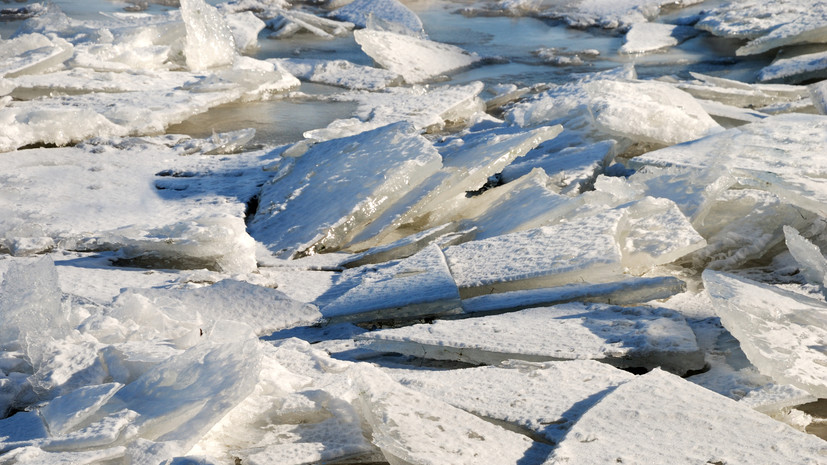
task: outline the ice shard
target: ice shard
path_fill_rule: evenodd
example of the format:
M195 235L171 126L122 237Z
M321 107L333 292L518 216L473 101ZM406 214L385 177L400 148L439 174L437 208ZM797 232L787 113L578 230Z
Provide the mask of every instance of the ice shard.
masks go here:
M703 275L704 283L722 323L739 340L742 349L752 363L764 374L783 384L791 384L805 390L818 397L827 396L827 376L822 368L827 362L827 356L822 348L827 332L827 305L822 301L776 287L708 269Z
M232 65L236 52L234 37L224 18L215 7L208 5L204 0L182 0L180 5L182 16L186 29L186 36L184 50L187 65L191 71L203 71L210 68Z
M426 36L422 22L418 16L406 6L397 0L356 0L331 12L329 16L342 21L347 21L361 28L373 26L385 30L402 33L421 38Z

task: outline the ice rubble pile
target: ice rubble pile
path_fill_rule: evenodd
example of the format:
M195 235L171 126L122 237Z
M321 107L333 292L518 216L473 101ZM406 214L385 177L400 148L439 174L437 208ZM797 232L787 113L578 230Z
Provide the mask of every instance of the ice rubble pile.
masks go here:
M19 34L0 43L0 147L4 162L0 171L0 349L0 463L399 463L819 463L827 454L823 440L796 430L818 420L793 407L827 397L824 345L827 330L824 154L827 148L825 85L751 84L698 74L691 81L639 79L631 65L533 89L501 86L485 101L483 83L423 86L482 57L428 39L417 16L398 1L353 2L322 16L279 2L244 0L210 6L198 0L185 0L179 10L159 15L118 14L97 23L73 21L51 5L35 8ZM742 18L775 9L753 1L722 5L697 17L696 30L648 23L667 2L504 2L498 8L564 19L572 25L628 28L626 54L672 46L698 29L751 40L738 53L755 53L802 42L821 42L820 2L799 21L775 14L768 24L743 25ZM265 99L299 85L295 77L350 88L333 98L357 103L353 116L305 133L305 140L273 149L245 150L254 133L244 129L201 140L164 133L169 125L223 103ZM381 69L340 61L245 57L265 26L282 38L304 29L324 38L349 34Z

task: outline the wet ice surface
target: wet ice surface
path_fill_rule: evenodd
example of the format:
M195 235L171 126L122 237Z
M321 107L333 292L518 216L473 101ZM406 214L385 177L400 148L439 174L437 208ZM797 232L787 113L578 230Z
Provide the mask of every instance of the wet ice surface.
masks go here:
M826 9L824 2L628 1L340 1L316 2L185 0L180 7L158 2L13 2L0 9L0 446L0 464L186 463L228 464L315 463L822 463L827 457L823 440L827 322L827 192L823 154L827 150Z

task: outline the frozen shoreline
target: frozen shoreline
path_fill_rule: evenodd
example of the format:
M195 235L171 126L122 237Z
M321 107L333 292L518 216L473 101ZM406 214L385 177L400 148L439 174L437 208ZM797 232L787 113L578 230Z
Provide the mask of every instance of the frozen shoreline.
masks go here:
M790 1L783 12L774 3L706 1L484 2L364 0L288 4L285 0L181 1L181 6L112 2L3 4L0 47L0 464L531 463L818 463L826 459L827 265L827 80L827 2Z

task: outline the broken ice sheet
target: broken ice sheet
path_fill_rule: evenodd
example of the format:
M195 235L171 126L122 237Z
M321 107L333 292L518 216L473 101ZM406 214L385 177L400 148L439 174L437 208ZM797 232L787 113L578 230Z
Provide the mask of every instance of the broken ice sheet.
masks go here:
M9 78L25 74L35 74L60 64L72 56L73 46L65 40L57 37L51 38L38 33L20 35L8 40L0 39L0 76Z
M675 45L697 33L694 29L684 26L677 26L668 24L643 22L633 24L626 34L624 45L619 49L619 53L624 54L640 54L653 52L665 49Z
M288 174L262 187L259 210L249 224L250 233L275 253L285 258L325 251L334 251L344 245L367 224L393 205L396 201L441 167L441 158L430 142L418 135L416 130L408 123L397 123L351 137L323 142L312 147L295 161Z
M806 0L791 0L778 3L758 0L748 0L739 2L730 2L704 12L701 20L694 26L721 36L751 39L748 43L736 50L736 55L749 55L762 53L780 47L804 43L827 43L827 5L823 2L814 2Z
M619 385L632 379L634 375L599 362L589 360L577 361L534 363L511 361L498 367L490 366L441 371L389 369L389 375L404 386L480 416L518 425L542 436L553 443L558 443L564 438L567 430L576 422L578 418L602 397Z
M674 84L680 89L692 95L698 99L713 101L741 108L755 109L769 114L784 113L794 111L800 111L812 106L807 87L779 84L752 84L730 79L706 75L694 72L689 73L695 80Z
M662 6L686 6L701 2L703 0L679 0L675 1L663 0L600 0L572 2L540 2L540 15L557 19L561 19L572 27L583 28L598 26L605 28L621 28L625 29L636 23L646 22L658 15ZM513 2L521 6L524 2Z
M827 214L827 189L824 178L827 168L821 155L827 147L827 117L818 115L789 114L775 116L694 141L650 152L630 160L633 167L638 168L645 165L668 166L672 165L707 168L717 165L728 169L739 178L754 179L747 185L773 192L794 205L823 215Z
M354 27L354 24L346 21L337 21L325 18L296 9L290 9L278 8L273 11L277 14L272 19L267 22L267 27L275 31L268 36L272 39L281 39L288 38L301 31L306 31L325 39L331 39L338 36L347 36Z
M109 383L99 385L85 386L51 400L50 402L37 410L47 425L51 435L56 436L65 434L92 415L120 389L124 386L119 383Z
M671 310L649 307L621 307L602 304L569 303L550 307L533 308L511 313L456 320L438 320L433 323L371 332L357 336L357 340L376 351L396 352L430 359L462 361L477 364L495 364L511 359L530 361L573 360L598 360L620 367L653 368L659 366L679 374L704 367L703 355L698 348L694 334L681 315Z
M399 262L375 267L370 265L346 271L338 284L329 291L330 296L322 296L320 305L322 314L327 321L334 322L348 321L357 322L376 320L403 320L459 312L461 308L458 291L441 250L437 246L432 245L418 253ZM325 304L326 299L334 299Z
M827 303L772 286L718 272L708 270L703 273L704 283L723 324L739 341L742 349L752 363L763 373L771 377L778 383L791 384L807 391L819 398L827 396L827 377L823 369L827 361L823 346L827 336Z
M522 126L532 126L546 122L560 122L570 129L577 129L599 139L610 137L637 143L646 143L666 146L699 138L719 131L720 127L704 110L692 96L666 83L655 81L636 80L622 75L618 77L604 73L575 82L554 87L548 91L514 106L506 112L506 121Z
M813 80L814 79L824 79L827 75L827 52L818 52L814 53L809 53L787 58L779 58L769 65L760 70L757 77L760 82L790 82L794 83Z
M467 52L456 46L440 43L385 31L361 29L354 32L354 37L365 53L375 60L383 68L401 75L407 83L412 84L424 82L461 68L468 67L481 59L477 54Z
M550 453L550 447L531 440L527 437L499 427L463 410L400 385L378 369L365 365L352 368L352 376L360 394L359 401L361 413L372 430L372 442L379 448L390 463L407 464L476 464L481 463L496 464L517 463L523 460L530 463L538 463Z
M658 369L619 386L603 398L577 421L546 464L570 463L733 463L801 464L823 462L827 449L821 439L797 431L746 406Z

